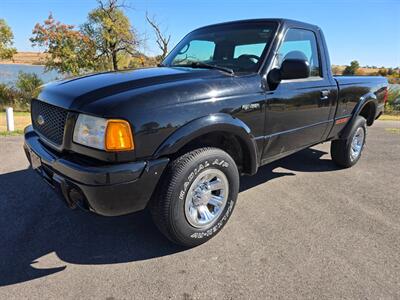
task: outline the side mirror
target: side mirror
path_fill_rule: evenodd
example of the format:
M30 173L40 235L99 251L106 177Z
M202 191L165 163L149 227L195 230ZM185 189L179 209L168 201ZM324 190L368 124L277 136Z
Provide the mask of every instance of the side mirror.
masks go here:
M295 79L308 78L310 75L310 69L308 61L300 59L287 59L283 61L280 69L276 68L272 69L268 74L267 79L269 85L274 89L279 84L281 80L288 79Z
M295 79L308 78L310 75L310 67L308 61L299 59L287 59L282 62L282 64L280 70L281 75L281 79Z

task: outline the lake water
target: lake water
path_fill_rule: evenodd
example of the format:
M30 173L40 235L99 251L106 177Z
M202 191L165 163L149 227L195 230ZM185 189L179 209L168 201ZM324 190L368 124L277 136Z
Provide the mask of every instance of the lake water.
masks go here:
M53 80L58 79L63 77L55 71L44 72L44 66L27 65L11 64L0 64L0 83L9 83L13 84L17 79L19 72L32 73L36 74L46 83Z

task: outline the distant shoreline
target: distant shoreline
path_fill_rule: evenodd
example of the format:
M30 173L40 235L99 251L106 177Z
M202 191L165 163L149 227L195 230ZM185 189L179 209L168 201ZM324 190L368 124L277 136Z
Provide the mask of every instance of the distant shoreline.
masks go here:
M4 61L0 61L0 65L14 65L31 66L39 66L44 67L45 65L46 64L41 64L25 63L20 62Z

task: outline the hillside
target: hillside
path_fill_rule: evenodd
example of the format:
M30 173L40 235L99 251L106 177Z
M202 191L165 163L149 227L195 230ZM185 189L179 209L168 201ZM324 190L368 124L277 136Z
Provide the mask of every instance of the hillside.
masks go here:
M1 59L0 64L17 64L36 65L43 65L46 55L45 53L37 52L19 52L14 55L14 56L12 60L2 60Z

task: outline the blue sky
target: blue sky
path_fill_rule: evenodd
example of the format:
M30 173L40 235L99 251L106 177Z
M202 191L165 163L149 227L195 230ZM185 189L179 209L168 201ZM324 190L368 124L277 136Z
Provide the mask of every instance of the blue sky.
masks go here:
M149 54L158 54L157 48L152 40L153 36L151 30L147 25L144 18L146 11L155 16L172 36L172 46L176 44L186 33L198 27L214 23L239 19L281 17L295 19L316 24L322 28L325 34L333 64L348 64L352 60L357 59L361 65L392 66L400 66L400 0L313 0L205 0L198 1L170 0L124 0L133 7L126 12L132 23L142 35L148 38L147 45L144 50ZM96 6L96 0L0 0L0 18L4 18L13 29L15 37L15 45L19 51L31 51L40 49L32 49L29 40L32 29L37 22L42 22L51 11L55 18L63 23L79 25L85 21L88 12Z

